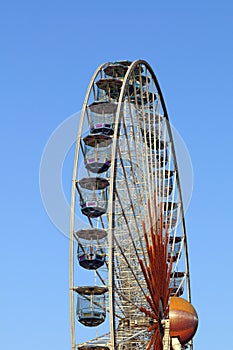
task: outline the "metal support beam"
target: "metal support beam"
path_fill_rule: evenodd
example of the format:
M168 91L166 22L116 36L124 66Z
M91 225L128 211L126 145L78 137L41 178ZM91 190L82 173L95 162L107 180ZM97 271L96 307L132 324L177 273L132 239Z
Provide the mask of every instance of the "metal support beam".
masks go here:
M170 323L169 319L166 319L163 321L164 325L164 329L163 346L163 350L170 350Z
M180 342L178 338L171 338L172 348L174 350L181 350L181 346Z

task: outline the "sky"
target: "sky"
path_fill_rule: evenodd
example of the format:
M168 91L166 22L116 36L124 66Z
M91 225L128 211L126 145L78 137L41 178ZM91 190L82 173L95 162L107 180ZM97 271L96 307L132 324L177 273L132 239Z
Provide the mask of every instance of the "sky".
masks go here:
M44 148L52 132L68 117L80 111L88 84L95 69L102 63L107 61L144 59L151 65L158 79L163 92L170 120L182 136L192 159L194 179L193 195L186 215L191 277L192 301L199 314L199 328L194 340L194 350L229 348L231 342L233 305L232 300L232 248L233 244L232 221L232 185L233 73L233 5L230 0L164 1L151 0L117 1L48 1L8 0L0 3L0 61L1 169L1 224L0 269L1 273L0 326L1 332L0 345L3 350L32 350L70 349L69 301L69 241L51 222L43 206L40 194L39 181L40 163ZM70 164L62 176L68 202L70 197L72 168ZM67 163L72 164L72 148Z

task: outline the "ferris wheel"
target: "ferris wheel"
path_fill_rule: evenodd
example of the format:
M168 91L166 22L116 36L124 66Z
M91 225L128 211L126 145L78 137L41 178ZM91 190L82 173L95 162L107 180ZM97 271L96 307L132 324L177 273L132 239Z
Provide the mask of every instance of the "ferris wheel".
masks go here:
M171 128L162 93L155 75L149 64L143 60L108 62L98 68L91 79L83 105L76 145L73 174L70 231L70 310L72 350L137 350L148 350L193 349L192 339L198 326L198 316L191 302L190 279L184 211L177 163Z

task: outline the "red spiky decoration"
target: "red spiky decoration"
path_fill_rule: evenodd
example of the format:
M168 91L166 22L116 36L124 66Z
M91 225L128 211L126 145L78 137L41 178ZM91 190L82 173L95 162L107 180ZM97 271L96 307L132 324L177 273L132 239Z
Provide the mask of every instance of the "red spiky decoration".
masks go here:
M162 350L161 318L165 318L168 314L169 288L170 278L172 267L172 258L168 262L167 255L167 251L169 236L167 227L165 227L165 234L163 231L163 203L160 203L159 208L159 214L157 215L156 197L154 194L154 222L152 222L151 208L150 201L148 201L148 211L150 228L148 233L146 230L145 222L142 223L149 263L146 267L144 263L140 258L140 263L150 295L145 296L148 303L148 309L140 306L140 311L151 318L155 322L147 330L152 333L151 338L147 346L146 350Z

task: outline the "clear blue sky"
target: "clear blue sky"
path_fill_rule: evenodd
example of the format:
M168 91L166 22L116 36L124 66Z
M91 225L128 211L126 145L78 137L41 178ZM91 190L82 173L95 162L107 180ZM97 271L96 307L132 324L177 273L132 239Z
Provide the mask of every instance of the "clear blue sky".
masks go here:
M96 67L103 62L121 59L145 59L151 64L157 76L164 94L170 119L184 139L191 155L194 172L194 192L187 216L187 221L193 302L199 314L200 320L199 329L195 339L195 350L210 350L228 349L232 341L232 249L233 243L232 220L232 202L233 58L233 1L191 1L102 1L16 1L10 0L0 3L0 62L1 164L1 278L0 347L5 350L32 350L70 349L68 276L68 241L51 223L42 205L38 183L40 159L46 142L53 130L67 117L80 110L88 83ZM72 168L64 180L64 186L70 189Z

